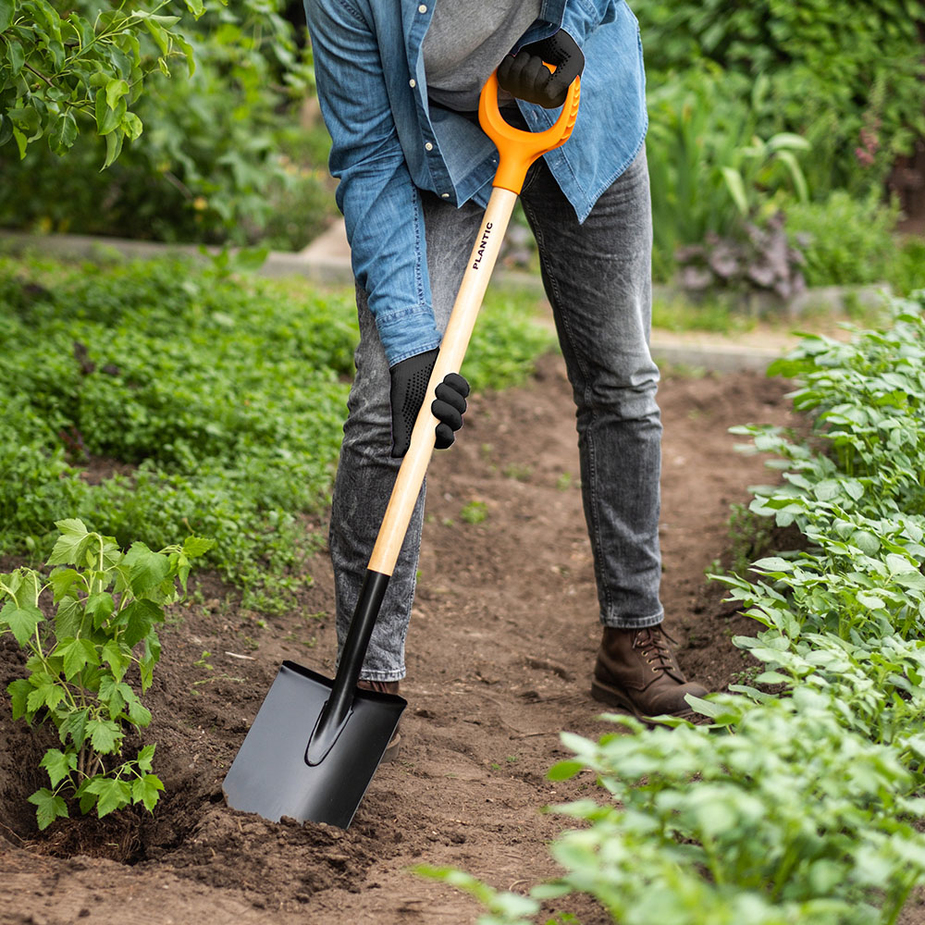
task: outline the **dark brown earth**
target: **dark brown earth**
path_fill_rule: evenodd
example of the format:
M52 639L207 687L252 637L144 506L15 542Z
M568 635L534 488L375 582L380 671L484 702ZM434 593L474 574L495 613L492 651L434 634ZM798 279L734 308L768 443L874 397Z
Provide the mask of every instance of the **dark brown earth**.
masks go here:
M559 357L542 359L536 377L521 389L473 397L462 439L432 462L419 587L408 644L409 673L401 691L410 703L402 722L403 746L399 760L381 766L350 830L269 822L226 808L221 793L222 779L284 657L332 676L334 647L332 577L323 552L309 561L314 581L295 610L277 618L241 611L236 593L210 574L197 577L191 603L175 610L163 635L163 656L146 702L156 717L146 738L157 743L156 769L168 788L154 815L124 811L98 824L93 818L57 825L40 837L25 797L43 782L25 770L46 746L46 735L12 723L8 703L0 702L0 923L120 925L130 918L150 923L428 923L473 921L480 908L470 897L409 872L418 863L458 865L500 888L522 890L557 871L545 847L566 824L540 808L594 791L590 778L551 784L546 769L567 754L557 738L562 729L595 736L607 729L588 693L590 670L599 636L591 557L581 509L572 404ZM688 673L716 691L734 682L748 662L730 639L756 629L722 602L722 587L704 582L704 571L728 555L730 504L747 501L747 486L772 477L759 458L738 454L727 427L746 422L792 423L785 383L748 372L697 378L665 376L659 393L664 423L662 536L667 627L680 643L679 660ZM9 637L0 647L0 686L21 673L21 657ZM588 899L567 907L589 925L610 920ZM481 523L468 523L462 510L485 512Z

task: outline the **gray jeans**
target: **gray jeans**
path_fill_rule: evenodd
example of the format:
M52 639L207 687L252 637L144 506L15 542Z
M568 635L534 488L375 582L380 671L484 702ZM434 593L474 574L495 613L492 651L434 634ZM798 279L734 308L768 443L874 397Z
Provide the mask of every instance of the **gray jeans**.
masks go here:
M532 167L520 198L540 251L543 281L552 309L575 401L583 503L593 554L602 624L614 627L644 627L660 623L664 615L659 599L661 560L658 537L661 425L656 393L659 375L648 350L651 310L651 218L645 149L601 197L582 225L542 160ZM334 491L329 542L335 577L338 639L342 647L400 460L390 458L391 424L388 365L363 290L357 292L361 339L356 354L357 373L348 401L349 410ZM458 210L432 194L423 193L428 263L437 328L445 328L482 215L482 208L470 203ZM423 488L378 619L362 674L365 679L392 681L404 678L404 645L412 606L424 511Z

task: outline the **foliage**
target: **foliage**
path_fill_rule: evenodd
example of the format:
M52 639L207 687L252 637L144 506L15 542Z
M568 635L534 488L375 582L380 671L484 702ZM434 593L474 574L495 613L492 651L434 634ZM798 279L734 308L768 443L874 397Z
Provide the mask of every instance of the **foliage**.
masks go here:
M787 209L786 230L791 243L799 246L805 258L804 273L809 286L852 285L882 282L891 278L897 258L897 247L894 236L899 215L898 204L884 205L877 189L863 197L853 198L846 190L835 190L823 201L790 204Z
M800 379L793 406L813 418L814 430L807 439L759 425L732 429L751 437L755 451L774 453L770 465L784 474L782 484L755 488L750 515L800 530L801 547L753 561L754 581L735 574L719 576L748 615L767 627L757 635L733 640L765 666L750 685L732 685L729 693L687 701L712 724L700 727L669 716L652 730L630 717L610 717L630 732L591 739L562 734L574 757L550 769L552 780L569 779L589 769L607 792L608 801L584 800L556 808L583 823L562 835L550 849L566 872L559 880L538 884L525 896L477 892L477 885L445 869L430 872L475 894L494 912L486 923L522 925L540 910L540 902L581 891L594 897L620 925L665 921L684 923L880 923L894 925L912 888L925 879L925 839L918 823L925 812L925 737L921 732L925 711L925 577L920 566L925 557L925 383L921 372L925 337L924 292L914 300L895 302L891 327L856 332L851 344L808 335L799 348L768 371Z
M724 239L712 232L707 233L705 243L679 248L675 255L680 267L679 279L682 287L691 292L732 290L769 292L784 300L805 291L805 279L801 268L805 262L802 251L790 243L784 229L784 213L779 212L767 220L763 228L749 222L744 223L745 236L742 240Z
M21 164L9 149L0 159L0 168L9 182L0 189L0 223L39 232L65 231L163 240L248 243L264 237L272 246L303 247L335 209L325 162L328 142L318 143L324 128L305 124L298 110L312 83L310 50L298 48L295 28L279 14L283 0L229 0L228 6L204 14L188 32L187 44L197 63L194 73L152 74L134 109L148 129L125 149L110 169L99 173L103 141L91 134L81 136L68 154L68 172L61 172L61 158L48 149L35 148Z
M46 525L67 517L80 517L91 529L113 535L123 544L138 539L156 548L169 544L179 524L216 540L207 561L247 590L246 606L278 607L302 576L301 559L310 548L301 514L322 511L339 450L357 332L352 291L324 295L297 279L282 283L240 276L223 256L204 269L186 261L67 266L49 262L0 260L0 310L5 318L5 348L0 357L0 469L0 549L45 556L52 542ZM516 300L496 295L488 301L467 358L466 373L476 389L500 387L524 377L553 337L528 321Z
M651 180L654 235L654 271L657 279L670 278L677 247L701 245L710 233L729 241L748 241L744 223L748 221L762 228L783 206L807 199L808 189L798 157L809 147L805 139L785 132L762 138L759 115L767 105L768 81L759 78L751 88L712 67L694 68L668 82L651 86L647 94L650 122L647 138L647 156Z
M183 55L190 73L194 70L193 50L183 34L174 30L181 17L163 13L167 0L155 4L123 2L116 7L92 2L78 3L62 17L54 4L45 0L0 0L0 147L15 139L20 158L25 157L28 146L44 136L51 150L62 155L71 148L79 135L80 119L93 119L96 131L106 144L104 166L109 166L120 154L124 139L138 139L144 124L133 109L151 72L156 69L169 76L168 58ZM205 12L204 0L183 0L188 11L198 18Z
M897 153L907 151L914 136L925 134L925 116L921 103L921 83L925 73L919 32L925 20L925 4L920 0L874 0L864 5L862 16L852 0L808 0L797 5L780 0L726 3L721 0L634 0L632 7L640 20L650 81L660 85L699 61L710 63L747 82L767 76L772 104L767 111L766 132L789 131L804 135L813 144L813 156L807 167L811 188L822 194L840 186L855 193L878 187Z
M49 719L58 732L62 748L49 748L40 763L51 783L30 796L41 829L69 813L67 797L75 798L83 814L95 808L100 817L130 804L141 803L151 812L164 786L151 769L155 745L140 746L134 759L121 760L127 732L137 733L151 722L151 715L128 680L131 668L136 670L142 695L150 686L161 649L155 626L165 620L164 607L184 595L192 559L206 553L212 542L194 536L155 552L139 541L122 553L112 537L88 532L81 520L69 519L56 523L60 535L46 564L56 566L46 578L35 570L22 568L0 577L0 598L8 599L0 612L0 632L9 632L29 654L26 676L9 684L14 719L24 718L27 723ZM39 605L50 590L56 612L47 619Z

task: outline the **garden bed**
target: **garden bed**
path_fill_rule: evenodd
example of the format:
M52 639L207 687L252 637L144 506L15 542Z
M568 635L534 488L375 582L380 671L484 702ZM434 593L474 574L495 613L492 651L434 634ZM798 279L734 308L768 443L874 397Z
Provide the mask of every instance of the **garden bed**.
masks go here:
M331 571L322 553L309 563L315 580L295 609L275 617L241 610L234 590L206 572L196 574L189 606L176 607L162 633L163 655L146 702L155 717L145 739L159 743L155 767L168 789L153 814L126 809L102 820L59 821L40 836L26 797L44 781L22 771L48 744L49 731L12 723L7 704L0 711L0 921L21 923L122 922L129 902L152 922L342 922L470 921L478 911L473 899L408 872L417 863L458 865L500 888L524 889L556 872L545 845L568 824L539 808L594 791L591 776L550 783L546 770L568 754L557 739L563 729L595 737L605 730L587 688L598 635L591 559L581 509L571 396L560 359L549 355L527 387L489 396L475 395L459 445L432 465L419 590L409 639L403 750L397 762L381 766L349 832L313 825L272 824L226 808L220 783L282 659L291 658L331 676L334 632ZM768 480L760 458L738 455L727 427L745 422L793 424L786 382L749 372L699 378L665 377L660 394L664 423L662 540L667 628L679 640L681 666L715 691L741 680L747 657L730 638L759 629L722 602L723 588L705 583L703 573L727 553L730 504L747 500L746 485ZM22 673L20 652L9 638L3 643L0 685ZM610 919L586 897L576 912L587 925ZM904 922L919 921L908 908Z

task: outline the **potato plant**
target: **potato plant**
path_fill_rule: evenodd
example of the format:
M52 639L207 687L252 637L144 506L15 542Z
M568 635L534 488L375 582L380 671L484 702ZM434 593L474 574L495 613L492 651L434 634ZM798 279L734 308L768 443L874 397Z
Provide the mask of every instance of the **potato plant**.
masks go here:
M711 721L702 727L669 717L653 730L628 717L617 718L630 734L606 734L598 741L562 734L574 757L551 768L553 780L592 772L609 799L576 802L556 809L583 824L563 834L550 850L566 872L557 881L539 884L525 896L499 892L460 871L433 868L422 871L472 893L488 908L483 925L521 925L535 920L544 899L566 904L569 893L593 895L620 925L657 922L748 925L896 923L912 887L925 881L925 835L913 823L925 816L925 576L920 565L925 559L925 320L921 304L913 300L894 303L892 327L857 333L849 345L814 336L768 371L800 379L793 404L813 417L814 429L808 440L757 425L732 429L754 441L750 449L775 454L769 465L783 473L782 484L753 488L752 515L800 527L802 547L752 562L753 578L735 574L715 575L765 631L733 640L766 666L751 685L732 685L731 692L690 703Z
M161 650L156 627L165 620L164 607L184 596L192 559L205 554L212 542L195 536L156 552L138 541L123 553L112 538L89 532L80 520L72 519L57 522L60 535L47 564L55 567L47 577L28 567L0 576L0 599L7 599L0 613L0 632L10 632L27 654L27 677L16 679L8 686L14 718L31 724L48 720L57 728L61 748L49 748L40 762L51 784L28 797L36 807L39 829L46 829L56 818L69 816L69 798L76 800L83 814L95 808L100 818L129 804L141 804L152 811L164 786L152 770L155 744L141 746L134 757L124 758L125 739L150 724L151 715L136 691L147 692ZM49 592L53 611L50 617L39 607ZM136 686L128 682L137 673Z

